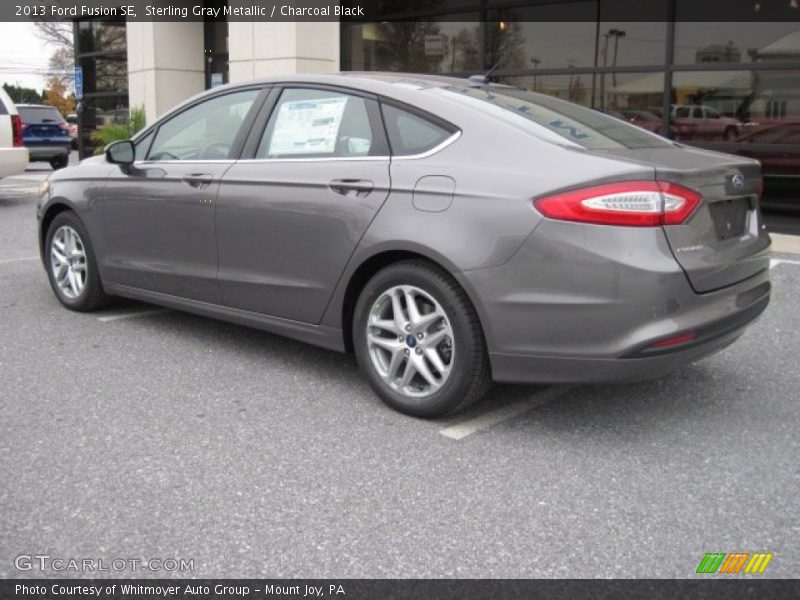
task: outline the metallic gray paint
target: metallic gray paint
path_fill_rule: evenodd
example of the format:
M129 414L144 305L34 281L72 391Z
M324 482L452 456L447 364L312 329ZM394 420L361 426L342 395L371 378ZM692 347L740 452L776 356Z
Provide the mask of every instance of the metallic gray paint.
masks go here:
M346 294L353 275L367 262L398 251L423 256L447 269L462 285L479 313L496 381L603 381L659 375L730 344L745 325L684 349L646 358L621 358L648 341L766 306L769 240L756 209L749 211L747 235L722 242L711 241L706 203L753 193L759 167L754 161L678 146L622 152L591 152L539 138L435 92L441 82L464 85L464 81L383 74L340 74L263 80L263 86L296 82L347 87L411 104L456 124L460 132L434 151L417 157L336 160L292 160L160 161L136 163L130 171L94 158L52 175L49 196L40 200L39 219L45 224L52 208L69 207L79 215L93 239L105 291L268 330L332 349L345 350ZM684 226L642 228L589 225L544 219L534 208L531 199L560 190L613 181L660 178L700 190L705 202ZM356 179L373 183L372 188L343 195L330 188L330 180ZM744 188L731 189L723 182L738 171L746 178ZM192 187L182 178L199 173L209 180Z

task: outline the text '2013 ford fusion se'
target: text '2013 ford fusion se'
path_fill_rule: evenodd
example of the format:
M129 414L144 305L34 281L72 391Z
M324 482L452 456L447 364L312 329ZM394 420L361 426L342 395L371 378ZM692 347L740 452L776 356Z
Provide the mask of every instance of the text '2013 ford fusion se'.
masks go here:
M280 78L218 88L187 101L129 140L111 144L104 154L53 174L44 188L38 209L41 254L52 288L63 305L78 312L98 309L113 296L124 296L260 328L339 351L353 351L372 387L387 404L407 414L431 417L453 412L481 398L491 382L606 382L657 377L728 346L769 303L769 237L759 215L760 169L756 161L683 146L609 116L553 98L480 80L379 73L344 73Z

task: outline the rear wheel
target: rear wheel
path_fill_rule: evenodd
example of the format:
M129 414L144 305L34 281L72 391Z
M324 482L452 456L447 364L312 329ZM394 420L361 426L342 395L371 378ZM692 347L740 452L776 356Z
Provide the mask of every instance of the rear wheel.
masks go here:
M67 154L62 156L56 157L50 160L50 164L53 169L56 170L64 168L68 165L69 158Z
M353 322L353 339L357 360L376 393L391 407L406 414L425 417L437 417L462 409L480 399L491 384L490 369L483 334L476 312L465 292L449 274L424 261L405 261L390 266L377 273L366 285L358 301Z
M66 211L57 215L49 226L46 238L45 254L49 281L56 296L63 305L72 310L84 312L93 311L106 305L110 298L104 292L97 267L95 255L88 234L80 220L73 212Z

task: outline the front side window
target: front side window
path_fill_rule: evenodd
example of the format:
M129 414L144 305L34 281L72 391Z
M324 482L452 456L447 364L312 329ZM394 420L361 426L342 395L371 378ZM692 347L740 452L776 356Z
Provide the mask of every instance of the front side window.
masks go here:
M154 137L154 132L149 132L144 136L138 139L135 143L135 161L140 161L144 160L146 156Z
M148 160L219 160L228 158L235 138L245 118L259 93L259 90L246 90L209 99L182 112L160 126L148 155Z
M367 100L361 97L333 91L302 88L284 90L273 111L257 151L256 158L304 158L358 157L373 154L376 150L373 133L367 108Z

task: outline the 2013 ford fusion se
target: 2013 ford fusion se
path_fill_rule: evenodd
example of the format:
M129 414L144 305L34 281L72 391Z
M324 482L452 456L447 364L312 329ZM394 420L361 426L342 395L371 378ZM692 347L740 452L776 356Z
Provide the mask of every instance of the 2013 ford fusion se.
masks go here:
M736 340L769 303L769 238L759 214L760 168L756 161L683 146L624 122L561 100L483 81L372 72L277 78L218 88L186 101L129 141L112 143L103 155L53 174L42 193L38 209L41 254L54 294L67 308L86 312L103 306L111 296L123 296L252 326L340 351L352 351L377 395L400 412L430 417L452 412L481 398L491 382L606 382L656 377L719 350Z

